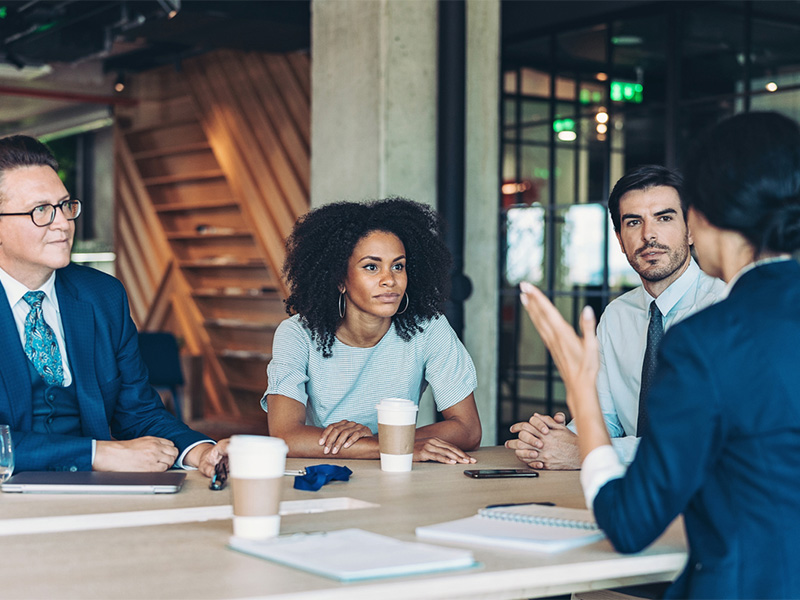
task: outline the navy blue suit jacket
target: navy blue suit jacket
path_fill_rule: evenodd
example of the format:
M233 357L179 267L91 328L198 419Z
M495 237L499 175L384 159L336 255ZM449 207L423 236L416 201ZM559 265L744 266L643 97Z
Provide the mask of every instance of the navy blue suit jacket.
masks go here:
M659 350L659 369L648 399L650 430L641 441L638 451L624 478L610 481L602 487L594 501L595 516L617 549L624 552L637 552L653 541L679 513L683 513L689 544L688 566L668 591L670 597L724 598L799 598L800 590L800 266L794 260L763 265L744 274L732 289L728 298L671 327Z
M136 328L130 316L127 296L122 285L117 279L91 268L71 264L57 271L55 284L64 332L69 365L76 387L82 431L80 437L32 432L32 394L28 365L10 307L0 284L0 343L3 349L2 367L0 371L0 423L9 423L15 448L15 471L42 470L91 470L91 440L132 439L144 436L155 436L171 440L181 452L190 445L209 438L192 430L172 416L164 407L156 391L149 385L147 371L140 356Z

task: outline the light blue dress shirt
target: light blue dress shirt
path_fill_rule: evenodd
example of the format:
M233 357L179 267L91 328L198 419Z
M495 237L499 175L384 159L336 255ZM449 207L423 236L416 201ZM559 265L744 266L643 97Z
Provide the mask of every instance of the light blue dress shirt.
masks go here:
M650 304L654 298L641 286L621 295L607 306L600 320L597 331L601 361L597 384L598 395L606 424L614 446L623 462L627 464L633 460L638 444L636 434L642 366L645 354ZM704 273L692 259L685 272L655 299L656 303L663 316L665 332L674 324L721 299L725 289L725 283Z

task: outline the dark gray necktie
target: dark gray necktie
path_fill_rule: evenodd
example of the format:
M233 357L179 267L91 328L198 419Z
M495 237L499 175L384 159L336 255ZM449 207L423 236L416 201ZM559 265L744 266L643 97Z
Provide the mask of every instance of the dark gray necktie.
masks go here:
M656 356L659 345L664 335L662 315L654 299L650 306L650 317L647 336L647 341L642 370L636 436L641 437L647 429L648 425L647 402L648 393L656 370Z

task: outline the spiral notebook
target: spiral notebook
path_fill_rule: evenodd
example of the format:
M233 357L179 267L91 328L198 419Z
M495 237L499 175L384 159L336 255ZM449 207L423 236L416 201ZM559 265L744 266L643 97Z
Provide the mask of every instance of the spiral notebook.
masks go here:
M456 542L553 553L588 544L602 539L604 535L595 522L591 511L583 509L574 509L531 504L481 509L477 515L457 520L416 528L417 538L438 541Z

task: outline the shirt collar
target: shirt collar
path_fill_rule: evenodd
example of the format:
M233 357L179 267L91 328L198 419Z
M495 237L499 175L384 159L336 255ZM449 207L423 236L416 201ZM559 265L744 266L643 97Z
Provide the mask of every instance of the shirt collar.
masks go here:
M57 312L59 310L57 298L55 294L55 284L56 272L54 271L48 279L36 290L29 290L26 286L15 279L0 267L0 281L6 293L9 303L12 308L17 304L28 291L43 291L46 297L54 306Z
M679 301L691 286L695 284L700 275L700 271L699 267L691 257L690 262L683 274L677 279L656 298L650 295L644 287L642 287L644 308L648 310L652 301L655 300L661 314L666 316L669 312Z
M760 266L784 261L793 259L790 254L779 254L779 255L757 260L746 265L736 273L726 285L723 291L722 298L726 298L734 286L744 274Z

